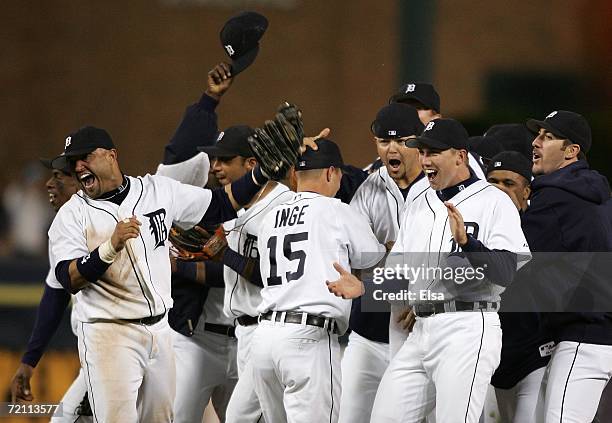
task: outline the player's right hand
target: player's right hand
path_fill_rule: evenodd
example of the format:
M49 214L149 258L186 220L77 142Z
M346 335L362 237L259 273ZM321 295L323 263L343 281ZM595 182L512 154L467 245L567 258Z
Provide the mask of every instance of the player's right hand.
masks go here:
M396 321L402 328L408 332L411 332L414 325L416 321L416 317L412 309L413 308L406 308L400 312L400 313L397 317Z
M326 281L327 286L329 291L335 295L347 299L351 299L359 297L365 293L363 282L346 270L338 263L334 261L333 266L340 275L340 279L332 282Z
M133 216L118 222L113 233L111 237L111 243L114 249L118 252L122 250L125 246L127 241L132 238L137 238L140 233L140 223L135 216Z
M221 62L208 72L206 94L218 101L230 87L233 81L230 65L224 62Z
M31 392L30 383L34 368L24 363L21 363L11 382L11 402L16 403L22 401L32 401L34 398Z
M300 148L300 153L304 153L305 152L307 147L311 148L313 150L318 150L318 147L316 143L316 140L327 137L331 131L329 128L323 128L317 136L311 137L304 137L303 140L303 144Z

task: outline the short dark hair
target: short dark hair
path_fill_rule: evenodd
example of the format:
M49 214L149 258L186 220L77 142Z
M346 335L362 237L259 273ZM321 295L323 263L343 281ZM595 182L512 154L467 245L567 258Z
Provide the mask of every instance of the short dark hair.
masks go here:
M578 160L585 160L586 162L586 155L581 146L580 149L578 156L577 155ZM576 143L570 142L572 141L568 139L564 139L563 145L563 149L564 148Z

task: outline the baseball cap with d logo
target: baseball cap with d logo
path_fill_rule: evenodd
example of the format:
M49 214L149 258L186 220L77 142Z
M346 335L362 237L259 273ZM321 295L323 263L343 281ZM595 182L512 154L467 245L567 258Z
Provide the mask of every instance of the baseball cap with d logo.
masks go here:
M536 133L542 128L551 133L560 139L568 139L571 143L579 145L582 152L587 153L592 145L591 133L591 129L585 118L579 114L569 111L560 110L552 112L542 121L531 119L527 121L527 127L532 131Z
M114 144L108 132L103 129L90 126L85 126L67 136L65 140L63 153L52 161L52 167L56 169L60 169L68 167L70 159L75 159L82 156L85 156L99 148L110 150L115 148Z
M227 21L220 32L220 38L224 49L232 61L232 77L241 72L253 63L259 51L259 41L265 32L268 26L268 20L262 15L258 13L246 11L234 16Z
M439 118L431 121L427 124L421 136L405 144L409 147L418 147L425 146L439 150L446 150L451 148L467 150L469 137L467 132L461 123L453 119L447 119Z

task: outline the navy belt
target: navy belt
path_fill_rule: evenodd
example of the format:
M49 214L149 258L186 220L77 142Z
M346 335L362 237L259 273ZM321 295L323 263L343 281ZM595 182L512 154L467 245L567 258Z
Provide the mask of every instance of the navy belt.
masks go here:
M204 328L204 330L218 334L227 336L233 338L235 337L235 328L234 326L230 326L218 324L209 323L205 323Z
M490 311L498 311L499 307L499 302L494 302L480 301L470 302L458 301L454 300L452 301L436 303L417 304L413 306L414 314L419 317L428 317L435 314L439 314L447 312L481 311L479 310Z
M149 325L152 325L157 323L163 319L165 315L165 311L163 314L137 319L121 319L122 321L130 323Z
M248 315L245 315L241 316L236 319L238 323L242 326L250 326L255 325L258 323L258 319L259 318Z
M306 313L289 311L285 312L276 311L276 312L270 311L259 316L259 320L266 320L271 321L298 324L303 324L304 315L306 315L304 323L307 325L323 328L332 333L339 334L335 319ZM274 321L272 318L274 314Z

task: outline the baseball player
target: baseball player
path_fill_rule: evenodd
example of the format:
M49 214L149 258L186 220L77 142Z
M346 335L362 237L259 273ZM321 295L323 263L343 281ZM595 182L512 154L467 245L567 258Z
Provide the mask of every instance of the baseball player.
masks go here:
M216 223L235 217L235 210L250 201L267 179L258 167L230 186L212 191L186 185L161 176L130 177L122 174L113 142L105 130L87 126L67 137L63 155L55 160L70 163L82 190L61 208L49 231L51 251L51 264L61 285L78 296L76 310L78 322L79 356L85 372L88 392L95 421L171 421L175 387L175 371L170 332L166 315L173 302L170 296L170 264L167 234L172 222L186 227Z
M427 124L422 135L406 144L418 148L420 161L430 186L407 207L398 237L386 265L388 270L397 265L412 269L423 268L423 275L410 278L410 291L416 295L409 300L416 318L411 334L391 362L381 381L372 412L371 422L420 422L434 409L437 422L465 421L474 423L479 420L490 378L499 362L501 335L497 313L500 291L512 281L517 267L523 263L528 252L527 245L521 230L518 212L508 197L498 189L475 177L467 164L467 133L459 122L449 119L435 119ZM344 288L352 285L350 276L345 275L339 281L330 284L330 290L338 295L354 296L355 292ZM393 279L405 279L400 272ZM466 278L468 268L474 277Z
M408 82L401 87L396 94L392 95L389 99L389 103L399 103L411 105L418 110L419 117L425 126L433 119L442 118L440 102L440 97L432 84L421 82ZM485 179L484 171L479 164L479 160L470 152L468 152L469 166L479 179Z
M531 185L533 191L529 207L523 216L523 227L534 252L565 252L565 256L572 257L566 252L607 252L612 250L612 235L610 209L610 188L606 178L589 168L585 158L592 144L590 126L584 117L573 111L553 111L542 121L532 119L527 122L528 128L537 134L533 142L533 171L535 178ZM546 313L547 325L554 335L557 343L545 372L542 387L542 400L538 405L537 422L590 422L594 418L602 392L612 375L612 314L574 310L564 313ZM532 280L537 281L537 299L543 303L569 294L560 291L568 273L578 271L578 265L570 261L537 268ZM607 267L610 263L603 263L602 267ZM609 279L603 283L609 285Z
M230 400L228 407L226 421L231 422L256 422L261 416L261 410L258 399L254 392L254 384L250 365L251 341L252 334L257 324L257 306L261 300L260 287L253 284L228 266L224 266L223 274L225 285L223 311L230 322L236 322L238 381ZM224 223L225 229L230 231L227 237L228 247L232 251L248 258L258 260L257 235L261 221L268 211L288 198L290 192L286 186L270 181L261 190L252 201L239 211L237 220ZM222 185L228 185L250 171L257 163L247 141L253 130L246 126L237 126L228 129L222 133L214 146L200 148L214 159L212 168L216 177Z
M342 160L338 146L328 139L319 139L317 143L318 151L308 150L299 158L296 170L298 192L289 200L269 211L261 224L257 241L263 287L261 294L262 300L258 307L260 324L254 332L251 350L251 360L254 371L255 389L260 400L266 422L306 422L337 421L340 396L340 351L337 336L347 331L351 301L336 298L327 291L325 283L334 273L332 263L337 262L346 267L365 268L375 265L383 256L386 248L376 240L364 217L345 204L333 198L340 186Z
M169 312L168 320L173 332L173 346L176 362L176 395L174 403L174 422L201 421L206 406L210 400L220 420L224 421L227 404L237 380L236 359L236 344L233 321L223 314L223 298L224 290L222 265L213 261L197 262L174 261L176 268L172 275L172 295L174 306ZM200 146L213 144L217 138L217 116L215 110L221 98L231 86L233 79L227 63L219 63L208 74L207 89L199 102L188 108L181 124L165 149L164 162L158 168L157 173L194 186L204 187L207 182L208 167L201 163L205 158L208 164L208 154L196 150Z
M366 217L368 222L378 241L383 244L395 241L399 229L400 217L405 207L415 197L429 186L419 163L417 150L405 147L404 142L421 134L424 127L415 108L404 104L392 103L380 109L371 127L378 154L385 165L370 175L357 191L351 202L351 207ZM342 358L342 393L339 416L339 422L369 422L371 410L379 383L388 365L390 356L389 345L390 332L395 335L397 350L406 337L403 329L395 325L390 329L389 313L366 313L361 311L361 299L353 300L349 326L351 330L347 347Z
M30 387L30 380L36 366L42 357L48 343L60 324L64 312L70 301L70 296L56 280L54 272L50 270L45 281L45 288L39 305L36 321L26 351L22 357L21 363L11 383L12 402L21 401L32 401L33 397ZM51 423L73 422L80 417L82 421L86 421L90 418L83 416L89 412L86 387L82 369L80 369L78 375L61 400L62 406L61 416L55 416L51 418ZM50 160L42 159L43 165L51 170L52 175L46 183L50 205L57 212L63 204L67 202L73 194L77 192L77 184L69 169L53 169ZM76 321L73 314L71 314L71 323L73 331L76 336Z
M521 275L525 269L524 266L517 274L516 279L502 295L500 318L503 336L502 340L501 361L490 382L495 388L498 410L502 422L515 423L534 421L537 402L543 375L554 346L553 338L543 325L541 312L503 312L504 308L513 308L508 305L509 301L525 302L524 291L519 290ZM532 178L531 161L516 151L505 151L493 157L488 167L487 176L488 182L498 187L510 197L522 216L528 207L528 199L531 193L530 182ZM529 239L529 233L525 231L525 236Z

